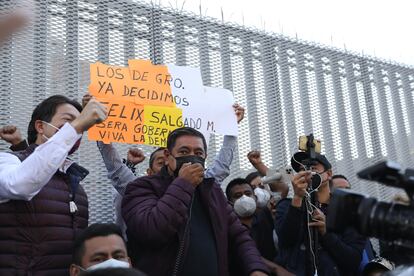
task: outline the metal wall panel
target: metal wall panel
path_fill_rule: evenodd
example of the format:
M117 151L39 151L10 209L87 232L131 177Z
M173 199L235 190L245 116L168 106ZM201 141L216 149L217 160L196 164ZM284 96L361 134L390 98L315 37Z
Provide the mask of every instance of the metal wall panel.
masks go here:
M331 161L336 172L349 176L354 189L388 200L397 190L357 179L355 173L362 168L387 158L401 162L405 167L413 167L414 89L414 68L293 39L193 15L135 1L40 0L35 3L39 16L24 34L14 36L11 41L2 46L0 56L2 90L0 96L2 103L0 125L15 124L25 133L34 106L50 95L61 94L80 100L89 83L89 64L98 61L125 66L130 58L151 59L155 64L168 63L200 67L205 85L224 87L233 91L236 100L247 108L246 118L240 126L240 135L230 178L244 176L252 169L245 155L252 149L262 150L264 162L275 168L285 165L296 148L298 135L312 132L323 141L323 150ZM106 177L105 169L94 142L84 140L75 159L92 171L83 184L90 198L91 222L112 220L112 187ZM209 163L221 147L222 137L215 137L210 140ZM0 12L6 12L10 7L10 1L0 1ZM129 145L116 145L124 156ZM143 175L148 162L144 162L138 173ZM0 150L6 150L7 145L0 141ZM142 147L148 155L154 148Z

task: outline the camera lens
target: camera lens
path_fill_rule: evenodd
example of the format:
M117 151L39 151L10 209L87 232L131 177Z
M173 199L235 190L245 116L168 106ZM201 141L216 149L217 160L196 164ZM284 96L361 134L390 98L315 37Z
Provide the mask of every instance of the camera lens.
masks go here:
M414 209L408 206L393 203L379 202L373 198L366 198L361 203L358 209L359 217L359 230L365 235L378 237L382 239L390 241L401 240L414 240Z

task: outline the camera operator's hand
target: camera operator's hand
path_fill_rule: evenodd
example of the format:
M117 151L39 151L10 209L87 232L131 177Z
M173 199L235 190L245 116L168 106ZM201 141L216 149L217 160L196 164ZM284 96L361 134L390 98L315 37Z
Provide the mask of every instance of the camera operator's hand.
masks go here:
M87 130L94 125L103 121L107 118L107 108L102 104L98 101L92 98L83 109L80 115L71 123L75 130L80 134Z
M128 161L134 165L136 165L144 161L145 160L145 156L143 151L141 149L135 148L131 148L128 150L127 157L127 161Z
M201 184L204 178L204 169L202 165L197 163L193 164L189 163L184 163L186 164L183 164L179 172L178 176L184 179L189 182L195 187L196 187L200 184Z
M16 126L12 125L8 125L1 128L0 129L0 138L4 140L12 145L18 145L21 141L22 143L23 139L19 129Z
M319 209L315 209L312 215L312 223L311 221L308 225L312 227L317 227L318 232L322 235L322 236L326 234L326 218L322 211Z
M294 193L294 196L292 200L292 205L295 207L301 207L303 198L306 194L306 190L310 181L311 176L311 172L309 171L303 171L301 172L300 172L295 175L294 176L292 180L292 185Z

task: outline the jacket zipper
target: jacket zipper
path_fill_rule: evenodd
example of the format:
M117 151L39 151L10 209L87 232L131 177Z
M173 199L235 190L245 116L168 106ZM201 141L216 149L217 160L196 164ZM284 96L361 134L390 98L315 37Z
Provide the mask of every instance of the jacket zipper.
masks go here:
M188 234L189 228L189 226L191 218L193 201L194 201L194 195L193 195L191 200L189 212L189 215L185 226L184 233L182 240L180 242L179 248L177 256L174 267L173 274L171 275L176 276L177 276L180 268L184 251L185 243Z

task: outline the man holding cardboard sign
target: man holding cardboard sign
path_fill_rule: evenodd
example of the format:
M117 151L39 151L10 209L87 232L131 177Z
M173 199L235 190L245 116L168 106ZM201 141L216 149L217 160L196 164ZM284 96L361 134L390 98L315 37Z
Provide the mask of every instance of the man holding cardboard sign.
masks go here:
M0 275L68 275L68 270L71 260L73 242L76 232L88 226L88 204L87 197L79 181L88 174L86 170L67 159L67 156L76 151L83 133L95 124L106 119L106 108L93 98L83 109L80 104L63 96L55 95L41 102L34 110L28 129L28 137L29 147L23 151L13 154L0 152Z

